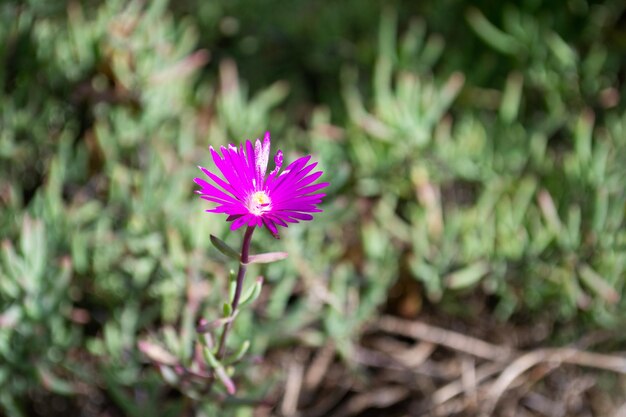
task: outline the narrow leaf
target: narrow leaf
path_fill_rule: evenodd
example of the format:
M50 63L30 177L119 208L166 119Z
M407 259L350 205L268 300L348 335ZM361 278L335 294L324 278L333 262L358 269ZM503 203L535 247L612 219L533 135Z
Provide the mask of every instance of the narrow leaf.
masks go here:
M178 361L176 357L162 347L158 345L148 341L143 340L138 342L138 346L139 350L143 352L149 359L160 364L165 365L173 366L178 364Z
M249 256L248 264L259 263L269 263L285 259L287 258L288 254L287 252L271 252L267 253L259 254Z
M495 26L477 9L473 7L467 11L466 18L469 24L479 37L490 46L495 49L504 54L511 55L515 55L519 53L521 49L520 43L512 36L504 32Z
M250 342L249 340L245 340L241 345L237 351L229 361L228 360L229 364L232 364L237 362L240 361L247 352L248 351L250 346Z
M210 322L204 319L202 321L196 328L196 332L202 334L206 334L231 322L236 318L237 312L231 316L224 317L210 321Z
M247 290L242 299L240 303L240 307L244 306L249 303L255 301L260 295L263 283L263 277L259 276L254 284Z
M76 389L71 383L60 378L55 375L46 367L42 366L38 366L37 369L38 374L41 384L48 390L54 393L62 395L71 395L76 393Z
M447 287L454 289L460 289L469 287L479 281L489 270L488 262L480 261L465 268L456 271L450 274L446 278Z
M230 317L232 313L233 309L231 304L229 302L225 302L223 305L223 313L224 317Z
M587 264L583 264L578 270L579 275L582 281L593 291L605 300L608 304L614 304L618 302L620 298L619 293L599 274L595 271Z
M171 367L162 365L158 365L158 368L164 380L169 384L173 386L176 386L180 381L180 379L178 375Z
M235 384L232 380L228 375L222 364L214 355L209 348L204 347L202 350L204 357L206 361L213 369L217 377L222 383L225 387L228 393L231 395L235 394L236 390Z
M210 239L212 244L223 254L228 257L235 260L239 260L240 256L238 252L223 241L215 236L210 234Z
M512 72L507 78L503 96L500 106L499 113L500 117L504 122L509 123L513 122L517 117L521 102L524 79L522 74L517 72Z
M236 278L233 271L230 272L229 283L229 300L233 300L236 290L237 287Z

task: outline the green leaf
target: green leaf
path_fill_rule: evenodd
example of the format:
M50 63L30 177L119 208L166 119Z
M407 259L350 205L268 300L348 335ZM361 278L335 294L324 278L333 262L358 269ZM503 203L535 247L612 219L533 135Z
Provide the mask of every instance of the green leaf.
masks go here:
M229 274L229 300L233 300L236 291L237 285L235 273L232 269Z
M619 293L599 274L595 271L587 264L583 264L578 270L579 276L584 284L608 303L613 304L617 303L620 299Z
M606 223L608 211L609 203L609 194L605 186L601 186L595 190L594 209L592 219L592 227L593 231L597 233L601 233Z
M504 122L509 123L513 122L517 118L522 97L522 93L524 80L523 75L517 72L514 72L508 75L499 111L500 117Z
M225 302L223 305L223 311L224 317L230 317L233 311L232 306L230 302Z
M41 384L48 390L57 394L66 395L70 395L76 393L74 386L69 382L62 379L53 374L50 370L43 366L38 366L37 369L38 374Z
M496 50L504 54L513 55L519 54L521 50L521 45L514 37L502 31L490 22L478 9L472 7L467 11L466 18L470 26L483 41Z
M242 299L240 303L240 307L244 306L256 300L260 295L263 283L263 277L258 277L255 283L247 290Z
M236 250L232 248L223 241L215 236L210 234L210 239L213 246L217 249L223 254L228 257L235 260L240 260L240 254Z
M588 166L592 156L592 137L595 118L595 114L590 109L586 109L579 117L576 124L574 133L575 137L576 153L578 160L581 165Z
M13 305L1 313L0 314L0 329L5 328L11 328L15 326L19 322L23 315L22 306L17 305Z
M171 367L162 365L159 365L158 368L164 380L169 384L173 386L176 386L180 381L180 379L178 375Z
M235 384L232 380L228 375L223 365L215 356L209 348L203 347L202 351L204 357L206 361L214 370L215 374L218 378L223 384L230 395L235 394L236 390Z
M456 271L450 274L446 278L446 283L449 288L454 289L459 289L466 288L478 282L489 270L489 264L484 261L479 261L465 268Z
M411 257L409 264L412 274L415 278L424 283L429 299L435 302L439 301L443 295L441 279L438 270L433 266L429 264L424 260L415 257Z
M0 396L0 404L4 410L8 412L8 414L17 417L25 417L25 415L22 411L17 402L14 396L10 393L5 391Z
M249 340L245 340L241 345L235 354L229 359L228 364L232 364L237 362L240 361L247 352L249 350L250 346L251 345Z

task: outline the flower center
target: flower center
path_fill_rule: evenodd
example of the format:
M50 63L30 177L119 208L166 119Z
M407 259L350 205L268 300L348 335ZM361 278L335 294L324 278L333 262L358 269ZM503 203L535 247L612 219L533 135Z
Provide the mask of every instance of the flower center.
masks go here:
M263 191L258 191L249 196L247 207L250 213L258 216L266 212L271 210L271 200L267 194Z

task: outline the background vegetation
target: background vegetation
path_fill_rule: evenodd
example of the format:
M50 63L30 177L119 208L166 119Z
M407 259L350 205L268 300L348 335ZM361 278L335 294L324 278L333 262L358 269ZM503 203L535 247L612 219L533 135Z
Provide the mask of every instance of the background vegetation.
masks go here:
M309 415L473 415L481 408L466 402L457 410L429 409L430 394L448 374L380 374L392 344L412 347L408 335L385 337L386 352L379 351L385 318L417 319L517 350L573 345L601 352L624 351L626 260L626 158L626 107L623 101L626 55L625 7L623 1L503 2L449 0L412 2L312 1L81 1L5 0L0 6L0 411L8 416L295 415L296 410L309 410ZM313 223L289 227L279 242L259 233L253 243L260 250L289 250L288 260L251 271L267 282L253 309L238 318L233 338L251 340L251 359L237 366L238 397L218 401L184 389L167 369L157 369L137 347L141 340L157 341L182 362L191 355L194 324L199 317L219 317L230 263L208 243L212 233L237 246L242 236L229 232L223 218L203 213L204 204L193 194L197 165L210 165L207 147L261 136L271 130L274 145L291 157L311 152L332 184L322 212ZM575 368L558 372L591 382L576 409L558 399L562 381L533 381L533 390L510 392L511 403L493 404L493 415L511 410L539 416L536 395L551 399L569 415L610 415L624 403L624 375ZM317 377L309 371L294 405L284 383L323 364L336 363L336 372ZM371 397L399 384L404 394L350 409L362 393ZM459 359L453 346L438 344L429 368ZM334 389L341 394L323 410L313 408Z

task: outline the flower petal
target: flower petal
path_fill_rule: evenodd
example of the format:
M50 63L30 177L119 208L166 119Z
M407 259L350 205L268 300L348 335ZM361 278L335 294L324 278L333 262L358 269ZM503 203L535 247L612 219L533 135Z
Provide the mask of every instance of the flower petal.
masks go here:
M227 214L227 221L232 222L231 229L235 230L245 225L252 227L265 227L278 239L278 226L287 227L289 223L312 220L312 214L323 211L317 206L327 194L318 191L328 186L329 182L315 183L324 173L320 170L316 170L317 162L311 162L311 156L305 156L297 159L291 163L281 172L283 161L283 153L279 149L274 157L275 168L267 175L271 143L270 133L266 132L262 142L259 138L254 142L248 140L237 147L231 144L216 151L213 147L209 148L216 170L212 171L206 168L199 167L211 182L199 177L194 179L200 188L195 191L201 198L217 205L207 212Z

